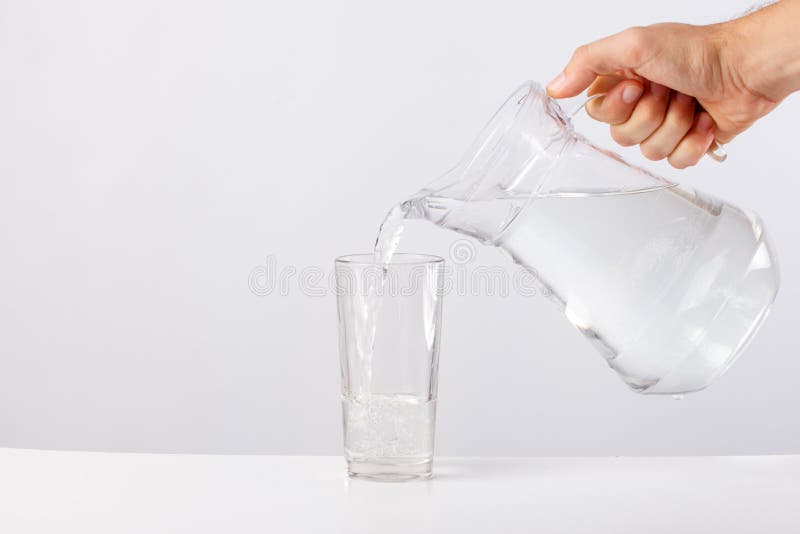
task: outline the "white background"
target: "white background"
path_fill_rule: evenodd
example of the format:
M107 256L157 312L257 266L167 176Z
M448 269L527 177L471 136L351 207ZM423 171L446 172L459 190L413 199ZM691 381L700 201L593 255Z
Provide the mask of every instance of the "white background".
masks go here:
M505 96L526 78L545 82L558 72L575 46L631 25L670 20L703 23L729 18L747 7L743 1L465 2L338 2L15 1L0 2L0 446L107 450L339 454L341 446L338 363L334 298L304 296L294 280L287 295L255 296L248 288L249 273L273 254L279 268L317 266L328 272L335 255L369 250L386 209L449 167ZM438 453L465 455L634 455L800 453L797 335L794 329L800 278L796 207L798 154L795 139L800 101L795 96L729 146L731 157L723 166L709 161L683 173L649 162L648 168L760 212L781 257L783 284L771 316L740 361L710 389L680 401L632 394L548 300L538 297L448 296L441 359ZM446 256L455 236L419 222L402 248ZM578 126L603 145L612 143L605 129L583 117ZM498 252L482 248L474 264L508 265ZM622 150L633 161L644 162L635 149Z

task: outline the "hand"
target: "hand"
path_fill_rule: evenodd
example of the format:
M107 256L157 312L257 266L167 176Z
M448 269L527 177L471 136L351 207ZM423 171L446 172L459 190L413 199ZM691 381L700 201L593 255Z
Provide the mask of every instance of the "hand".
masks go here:
M800 1L786 0L750 16L723 24L700 26L673 23L633 28L578 48L561 74L547 86L549 94L556 98L576 96L588 87L588 94L607 93L588 103L586 108L591 117L611 125L611 136L622 146L639 145L644 156L653 160L668 158L670 165L681 169L696 164L716 140L727 143L773 109L790 92L800 85L800 71L787 73L787 60L793 64L800 55L800 45L791 42L783 48L770 41L770 33L782 29L775 27L788 22L795 26L800 20ZM754 58L765 58L774 65L773 69L757 64ZM783 4L789 4L791 13L771 13ZM769 20L751 20L769 15Z

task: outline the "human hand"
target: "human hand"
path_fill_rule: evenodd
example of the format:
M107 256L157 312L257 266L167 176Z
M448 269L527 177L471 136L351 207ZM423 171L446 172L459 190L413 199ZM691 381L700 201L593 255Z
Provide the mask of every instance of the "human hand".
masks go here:
M800 0L786 0L749 16L726 23L704 26L671 23L633 28L578 48L561 74L548 85L548 93L555 98L576 96L588 87L588 95L606 93L586 104L586 110L593 118L610 124L612 138L622 146L639 145L644 156L653 160L668 158L670 165L681 169L696 164L716 141L727 143L773 109L788 94L800 86L800 40L789 38L794 32L787 27L782 42L775 42L787 21L793 26L800 22Z

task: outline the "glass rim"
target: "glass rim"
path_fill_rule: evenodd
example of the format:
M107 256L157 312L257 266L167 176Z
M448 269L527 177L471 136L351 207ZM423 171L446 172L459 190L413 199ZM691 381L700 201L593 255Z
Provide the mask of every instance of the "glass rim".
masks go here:
M444 263L444 258L435 255L416 253L394 253L389 262L385 264L389 266L406 265L420 265ZM343 255L336 258L334 263L345 265L359 265L363 266L370 265L384 265L377 261L375 252L372 253L360 253Z

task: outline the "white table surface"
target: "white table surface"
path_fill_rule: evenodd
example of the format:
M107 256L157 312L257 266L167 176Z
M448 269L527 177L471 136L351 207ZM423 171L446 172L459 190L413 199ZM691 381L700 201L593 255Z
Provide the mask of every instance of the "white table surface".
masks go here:
M438 458L434 479L426 482L382 483L346 479L341 457L231 456L65 452L0 449L0 534L49 533L279 533L310 532L331 533L547 533L773 533L800 533L800 456L657 458Z

